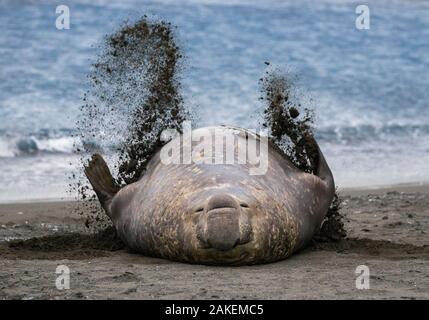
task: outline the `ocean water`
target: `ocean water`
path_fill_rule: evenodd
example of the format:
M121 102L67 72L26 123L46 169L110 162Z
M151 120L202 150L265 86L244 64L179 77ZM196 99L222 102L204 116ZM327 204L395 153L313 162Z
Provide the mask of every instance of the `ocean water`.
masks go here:
M0 1L0 201L24 200L67 196L68 177L78 164L78 156L72 154L77 117L87 83L86 76L104 35L111 33L126 19L133 20L144 14L169 20L178 27L177 35L186 56L183 85L186 101L199 109L199 125L231 124L251 128L256 127L260 110L258 80L266 69L265 60L298 76L297 87L302 94L303 103L313 108L317 116L317 137L340 187L357 187L429 182L429 3L417 0L371 1L369 5L371 21L370 30L357 30L355 25L357 1L324 0L278 1L223 0L189 1L27 1ZM58 31L55 26L55 7L65 3L70 7L71 29Z

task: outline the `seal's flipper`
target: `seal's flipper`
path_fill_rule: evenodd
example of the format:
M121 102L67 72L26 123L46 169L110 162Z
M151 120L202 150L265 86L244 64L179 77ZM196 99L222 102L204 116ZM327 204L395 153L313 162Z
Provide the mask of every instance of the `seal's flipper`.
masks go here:
M331 171L319 146L314 137L311 137L311 141L313 145L316 149L317 151L316 170L315 174L326 183L328 188L330 192L335 193L335 184L333 176Z
M120 188L116 184L105 161L104 160L101 155L96 153L97 154L93 154L91 159L85 167L84 171L94 190L99 200L101 205L108 215L110 216L109 206L112 198L118 192Z

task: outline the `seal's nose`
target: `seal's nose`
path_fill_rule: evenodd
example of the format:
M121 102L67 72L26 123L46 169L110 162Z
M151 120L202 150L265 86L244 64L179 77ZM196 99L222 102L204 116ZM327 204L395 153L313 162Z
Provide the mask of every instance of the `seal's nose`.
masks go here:
M228 250L234 247L238 244L240 239L239 220L239 207L237 201L227 194L216 194L210 198L207 204L207 242L210 247L220 250Z
M239 221L237 212L233 212L237 209L225 208L227 209L221 209L214 212L209 213L207 220L207 244L211 247L222 251L231 249L239 243L240 239Z
M201 225L205 225L200 230L201 237L200 238L207 247L213 248L221 251L225 251L233 248L239 244L245 243L249 241L249 233L251 229L249 225L248 220L241 211L240 205L234 198L227 194L216 194L209 199L206 206L206 214L201 219Z

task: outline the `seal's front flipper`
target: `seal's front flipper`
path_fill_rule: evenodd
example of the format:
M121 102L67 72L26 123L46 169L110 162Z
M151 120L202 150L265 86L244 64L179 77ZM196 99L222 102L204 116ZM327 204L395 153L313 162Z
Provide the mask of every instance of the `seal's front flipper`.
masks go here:
M91 159L85 167L84 171L94 190L99 200L101 205L108 215L110 216L110 212L109 207L111 201L114 195L118 192L120 188L116 184L105 161L104 160L101 155L96 153L97 154L93 154Z

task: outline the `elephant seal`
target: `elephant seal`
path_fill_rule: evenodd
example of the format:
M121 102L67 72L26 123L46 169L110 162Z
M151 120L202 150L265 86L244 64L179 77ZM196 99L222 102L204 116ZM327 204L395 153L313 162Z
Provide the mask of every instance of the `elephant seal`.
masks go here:
M215 265L246 265L272 262L283 259L305 246L320 228L334 195L335 190L333 176L318 146L317 169L315 175L303 172L295 167L287 157L272 143L262 141L261 136L244 129L229 127L208 127L193 130L192 135L210 134L216 131L234 137L234 155L237 156L239 143L267 143L267 149L260 147L260 154L267 156L268 165L264 174L250 175L249 170L252 165L247 162L228 164L210 164L214 154L209 155L204 161L194 161L190 163L163 163L161 156L174 146L183 146L183 134L174 138L152 157L145 172L139 180L120 189L116 186L107 166L102 157L96 153L85 168L85 172L97 195L102 206L111 219L121 239L132 249L145 255L191 263ZM193 153L198 147L193 142L191 148ZM175 156L184 158L184 154Z

